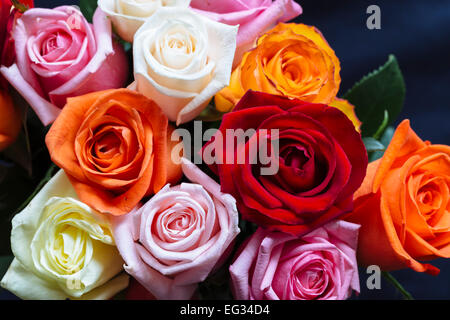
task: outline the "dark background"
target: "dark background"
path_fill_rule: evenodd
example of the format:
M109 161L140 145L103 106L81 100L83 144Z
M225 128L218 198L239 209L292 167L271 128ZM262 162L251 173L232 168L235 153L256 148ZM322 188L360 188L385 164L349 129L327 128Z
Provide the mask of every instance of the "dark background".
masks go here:
M347 0L306 0L298 1L303 7L303 14L295 21L316 26L323 33L340 60L342 69L341 73L342 81L340 95L344 94L357 81L363 76L386 62L388 55L392 53L396 55L405 79L407 90L404 110L395 124L406 118L410 118L412 127L422 139L429 140L433 143L450 144L450 23L450 1L434 0L387 0L383 1ZM450 299L450 260L440 259L432 263L441 269L440 276L432 276L408 270L397 271L392 273L403 286L417 299ZM367 274L362 269L360 273L361 295L355 299L397 299L402 297L389 283L382 281L382 290L368 290L366 286ZM381 9L381 30L368 30L365 22L369 16L366 12L367 6L377 4ZM76 0L35 0L36 7L54 7L65 4L79 4Z

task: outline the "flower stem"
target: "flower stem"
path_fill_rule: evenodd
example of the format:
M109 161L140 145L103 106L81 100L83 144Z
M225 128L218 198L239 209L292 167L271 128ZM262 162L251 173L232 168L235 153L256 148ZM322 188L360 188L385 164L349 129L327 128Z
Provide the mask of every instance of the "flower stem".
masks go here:
M382 275L402 294L404 299L407 300L414 300L413 296L405 289L404 288L389 272L382 271Z

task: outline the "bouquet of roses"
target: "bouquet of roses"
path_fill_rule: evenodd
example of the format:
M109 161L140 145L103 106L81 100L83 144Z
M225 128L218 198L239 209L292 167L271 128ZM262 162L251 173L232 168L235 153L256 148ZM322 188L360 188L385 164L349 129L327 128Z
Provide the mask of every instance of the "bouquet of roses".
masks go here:
M318 28L291 21L303 13L300 5L292 0L180 0L162 1L118 0L81 1L81 7L63 6L51 9L35 8L32 1L0 0L0 22L6 26L0 33L0 130L2 210L13 256L0 285L22 299L109 299L117 296L132 299L186 299L219 298L284 300L345 299L360 291L358 266L375 266L384 272L406 268L437 275L439 269L423 261L450 256L450 147L421 140L405 120L396 128L390 126L399 114L405 97L405 85L395 56L390 56L386 64L365 77L340 98L340 61ZM10 181L19 182L23 198L9 197Z

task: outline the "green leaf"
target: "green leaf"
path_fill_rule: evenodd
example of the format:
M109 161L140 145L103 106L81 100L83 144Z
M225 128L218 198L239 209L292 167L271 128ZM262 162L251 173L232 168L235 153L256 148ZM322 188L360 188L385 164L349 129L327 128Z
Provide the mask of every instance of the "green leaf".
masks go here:
M13 5L19 12L23 13L29 9L30 8L26 5L21 3L21 1L17 0L13 0L11 1Z
M132 44L128 42L124 41L123 42L123 47L125 52L130 52L131 49L132 51Z
M381 143L387 148L389 145L395 132L395 128L391 126L385 130L385 131L380 140Z
M390 126L391 127L386 128L380 140L380 141L386 149L388 147L395 131L395 129L394 128ZM369 161L371 162L379 159L383 156L384 152L385 151L374 151L369 157Z
M356 106L356 112L358 117L362 122L362 136L373 136L383 124L385 117L385 109L388 114L388 124L395 120L401 111L404 103L406 89L403 77L397 61L394 55L390 55L388 61L383 66L367 75L343 96L343 97Z
M379 151L383 151L385 150L385 146L382 143L375 139L371 137L366 137L362 139L368 153L370 152Z
M80 9L86 19L90 22L92 22L92 19L95 11L97 7L97 0L80 0Z

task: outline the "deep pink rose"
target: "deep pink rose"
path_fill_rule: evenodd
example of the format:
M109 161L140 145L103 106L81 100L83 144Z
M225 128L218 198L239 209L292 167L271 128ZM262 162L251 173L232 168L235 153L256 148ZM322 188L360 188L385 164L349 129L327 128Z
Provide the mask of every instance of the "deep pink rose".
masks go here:
M231 195L222 193L218 184L190 162L184 159L182 165L183 173L193 183L185 183L171 187L167 185L140 208L126 215L113 218L113 231L117 247L125 262L124 269L157 299L190 299L195 291L198 283L204 281L208 275L224 261L232 246L234 239L239 232L238 217L235 200Z
M234 62L234 66L239 63L244 53L252 48L257 38L262 34L280 22L286 22L295 18L302 13L302 9L300 5L293 0L253 0L249 1L237 0L192 0L190 6L198 12L205 15L211 19L229 25L239 25L239 29L237 39L237 47Z
M326 225L300 238L279 232L270 232L261 228L241 247L239 255L230 267L230 272L235 299L244 300L340 300L347 299L353 290L359 293L360 287L355 251L357 244L359 225L337 220Z
M128 75L128 62L122 47L113 41L110 22L101 10L96 11L93 20L93 24L89 24L76 7L62 6L54 9L33 8L26 11L21 18L17 20L12 32L15 43L16 63L9 67L2 67L1 72L10 83L18 90L31 106L45 125L53 122L66 102L66 98L82 95L91 92L122 87Z

